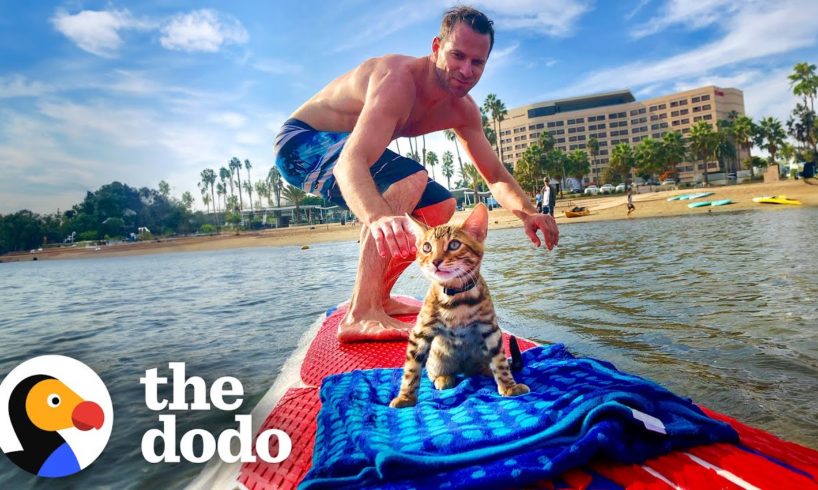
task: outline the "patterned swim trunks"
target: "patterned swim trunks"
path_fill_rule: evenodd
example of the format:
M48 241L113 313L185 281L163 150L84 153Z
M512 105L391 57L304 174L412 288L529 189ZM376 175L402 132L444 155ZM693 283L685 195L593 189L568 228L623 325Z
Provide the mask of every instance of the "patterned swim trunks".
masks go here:
M288 183L314 195L320 195L335 204L348 208L342 196L332 171L349 136L349 132L338 132L318 131L298 119L289 119L284 124L275 139L274 150L276 165L282 176ZM392 184L424 169L422 164L387 149L370 168L370 173L380 193L383 194ZM453 196L447 189L430 178L415 210L449 199Z

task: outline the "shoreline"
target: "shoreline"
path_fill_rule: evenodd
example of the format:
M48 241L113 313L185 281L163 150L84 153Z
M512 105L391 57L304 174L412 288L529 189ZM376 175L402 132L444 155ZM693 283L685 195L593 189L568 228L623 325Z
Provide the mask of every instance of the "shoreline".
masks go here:
M733 199L733 204L717 207L687 208L688 201L666 201L669 197L703 191L705 189L665 190L639 188L640 193L632 195L636 210L628 217L626 213L626 196L622 194L602 197L573 196L558 200L555 212L556 221L561 227L568 223L592 222L730 212L746 210L768 210L811 207L818 207L818 185L808 183L803 180L788 180L767 184L759 183L707 188L715 194L702 200ZM61 247L35 252L17 252L0 256L0 263L39 260L60 260L99 257L116 257L181 252L206 251L253 247L309 246L319 243L359 240L360 226L353 224L342 225L333 223L329 224L304 225L285 228L206 236L193 236L107 245L96 247ZM520 221L509 211L499 208L489 212L489 230L521 227ZM759 204L752 201L753 196L785 195L802 202L801 206ZM575 218L565 218L564 211L575 206L587 206L591 211L591 215ZM461 223L468 214L467 210L455 212L452 222Z

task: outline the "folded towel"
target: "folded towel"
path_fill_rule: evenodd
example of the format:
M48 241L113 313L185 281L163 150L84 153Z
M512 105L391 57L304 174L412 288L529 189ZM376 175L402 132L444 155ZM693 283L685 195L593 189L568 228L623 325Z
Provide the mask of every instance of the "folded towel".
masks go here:
M463 378L455 388L437 391L425 375L421 378L417 407L394 409L387 405L398 392L402 369L375 369L330 376L324 379L320 394L322 401L311 469L299 488L487 488L515 487L558 476L565 471L583 465L596 456L603 455L624 463L638 463L671 450L720 441L738 441L737 433L728 425L707 417L697 406L649 380L617 371L610 363L588 358L574 358L561 344L530 349L522 354L525 366L514 378L530 387L531 393L515 397L500 397L494 380L483 376Z

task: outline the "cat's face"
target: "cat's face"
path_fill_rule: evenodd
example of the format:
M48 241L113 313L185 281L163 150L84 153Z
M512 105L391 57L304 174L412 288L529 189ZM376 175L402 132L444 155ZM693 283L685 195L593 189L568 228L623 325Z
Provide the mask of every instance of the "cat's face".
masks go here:
M417 254L416 258L422 272L429 280L444 284L455 282L458 279L468 279L475 276L479 270L484 248L483 241L485 240L488 216L486 207L479 204L462 225L443 225L431 228L416 222L414 231L416 238Z

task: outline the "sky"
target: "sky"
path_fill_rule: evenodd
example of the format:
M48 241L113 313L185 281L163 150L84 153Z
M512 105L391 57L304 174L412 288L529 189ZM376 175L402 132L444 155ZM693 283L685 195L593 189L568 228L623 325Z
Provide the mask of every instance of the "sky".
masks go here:
M0 2L0 214L25 209L44 214L66 209L82 201L86 193L114 181L157 189L161 179L169 183L173 197L191 191L197 209L204 209L197 186L202 169L223 167L233 157L250 160L252 180L263 179L273 164L272 141L283 120L324 85L368 58L385 54L428 55L443 12L455 2L439 0L382 1L354 0L260 1L128 1ZM755 119L771 115L785 122L795 103L787 78L797 62L818 63L818 0L504 0L471 2L495 21L496 43L483 76L471 94L479 104L493 92L510 108L547 100L629 88L638 100L710 84L744 90L746 112ZM439 155L455 148L439 132L426 136L426 147ZM405 139L399 141L403 154L409 150ZM437 168L437 180L447 185Z

